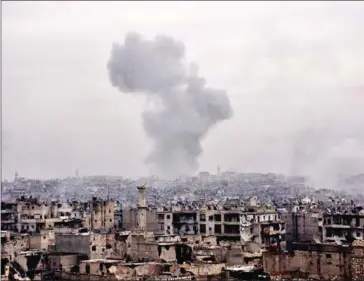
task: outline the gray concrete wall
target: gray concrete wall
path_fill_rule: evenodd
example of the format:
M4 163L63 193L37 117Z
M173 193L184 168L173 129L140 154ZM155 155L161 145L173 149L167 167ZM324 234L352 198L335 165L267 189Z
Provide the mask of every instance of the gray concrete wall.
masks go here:
M84 254L88 256L90 256L90 236L88 235L76 235L72 234L68 235L62 234L56 234L55 239L56 251L58 252L69 253L77 253Z

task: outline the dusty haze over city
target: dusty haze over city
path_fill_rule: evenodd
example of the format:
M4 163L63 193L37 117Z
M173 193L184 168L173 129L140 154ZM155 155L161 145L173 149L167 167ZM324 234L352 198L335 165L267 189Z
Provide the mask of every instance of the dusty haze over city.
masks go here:
M203 153L199 156L196 171L206 170L215 173L218 163L222 169L240 172L266 172L309 176L317 187L331 187L342 176L363 173L364 161L364 2L91 2L3 2L2 7L2 166L3 178L12 178L16 170L23 176L34 178L66 177L74 174L77 168L81 175L105 174L137 177L153 173L145 160L154 148L143 127L143 112L148 104L147 96L123 94L111 84L107 66L113 43L123 44L127 32L137 32L149 41L159 34L170 36L184 44L186 61L199 65L199 75L206 79L206 86L226 91L234 114L213 126L202 139Z

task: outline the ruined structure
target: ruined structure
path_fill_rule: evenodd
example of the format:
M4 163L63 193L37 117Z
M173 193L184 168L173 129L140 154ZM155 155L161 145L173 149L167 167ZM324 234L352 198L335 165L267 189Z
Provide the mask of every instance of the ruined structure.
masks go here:
M137 212L138 221L137 228L142 231L145 231L146 229L147 214L146 209L147 211L146 192L146 187L144 186L139 186L137 187L138 191L138 204L137 209L138 207L138 214Z
M325 280L363 280L364 276L364 254L363 250L364 248L362 243L355 242L350 245L323 244L305 243L294 243L292 252L268 251L263 253L263 262L265 271L275 276L290 278L311 278Z

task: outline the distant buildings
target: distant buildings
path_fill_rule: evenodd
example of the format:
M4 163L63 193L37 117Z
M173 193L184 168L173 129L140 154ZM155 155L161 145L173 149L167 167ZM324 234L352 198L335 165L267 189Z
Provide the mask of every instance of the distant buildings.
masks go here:
M194 280L205 280L221 278L257 279L266 280L267 274L279 278L309 278L352 281L364 280L364 211L359 203L334 196L328 191L312 192L302 184L302 178L290 178L295 186L289 187L281 176L256 174L242 175L226 172L221 174L221 181L216 181L213 175L202 174L200 178L186 179L180 181L164 182L165 186L159 188L142 186L120 189L122 179L112 178L107 183L102 176L87 179L90 189L107 196L93 197L83 200L68 199L72 193L63 188L65 200L46 200L35 197L21 197L16 200L3 200L1 205L2 279L21 280L61 279L68 280ZM20 180L21 186L29 186L32 191L54 190L59 183L64 186L75 183L79 187L82 183L80 178L61 181L53 180L48 182ZM315 200L313 195L327 196L325 201ZM108 197L114 193L114 200ZM197 187L193 192L191 186Z

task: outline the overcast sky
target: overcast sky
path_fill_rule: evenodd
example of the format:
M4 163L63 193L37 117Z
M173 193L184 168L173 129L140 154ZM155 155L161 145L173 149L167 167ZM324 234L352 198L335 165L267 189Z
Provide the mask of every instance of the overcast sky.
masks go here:
M219 163L222 170L232 170L244 172L271 172L309 175L321 184L342 175L364 172L364 2L126 2L2 2L2 112L3 152L2 165L3 177L11 179L17 169L21 176L43 178L72 176L78 168L81 175L109 174L134 177L150 174L144 160L152 147L142 127L141 114L146 102L143 97L123 95L110 85L106 66L113 42L123 42L125 34L135 30L150 39L159 33L169 35L185 43L187 59L198 64L208 86L227 90L235 115L211 130L203 143L204 152L200 160L200 169L215 172Z

